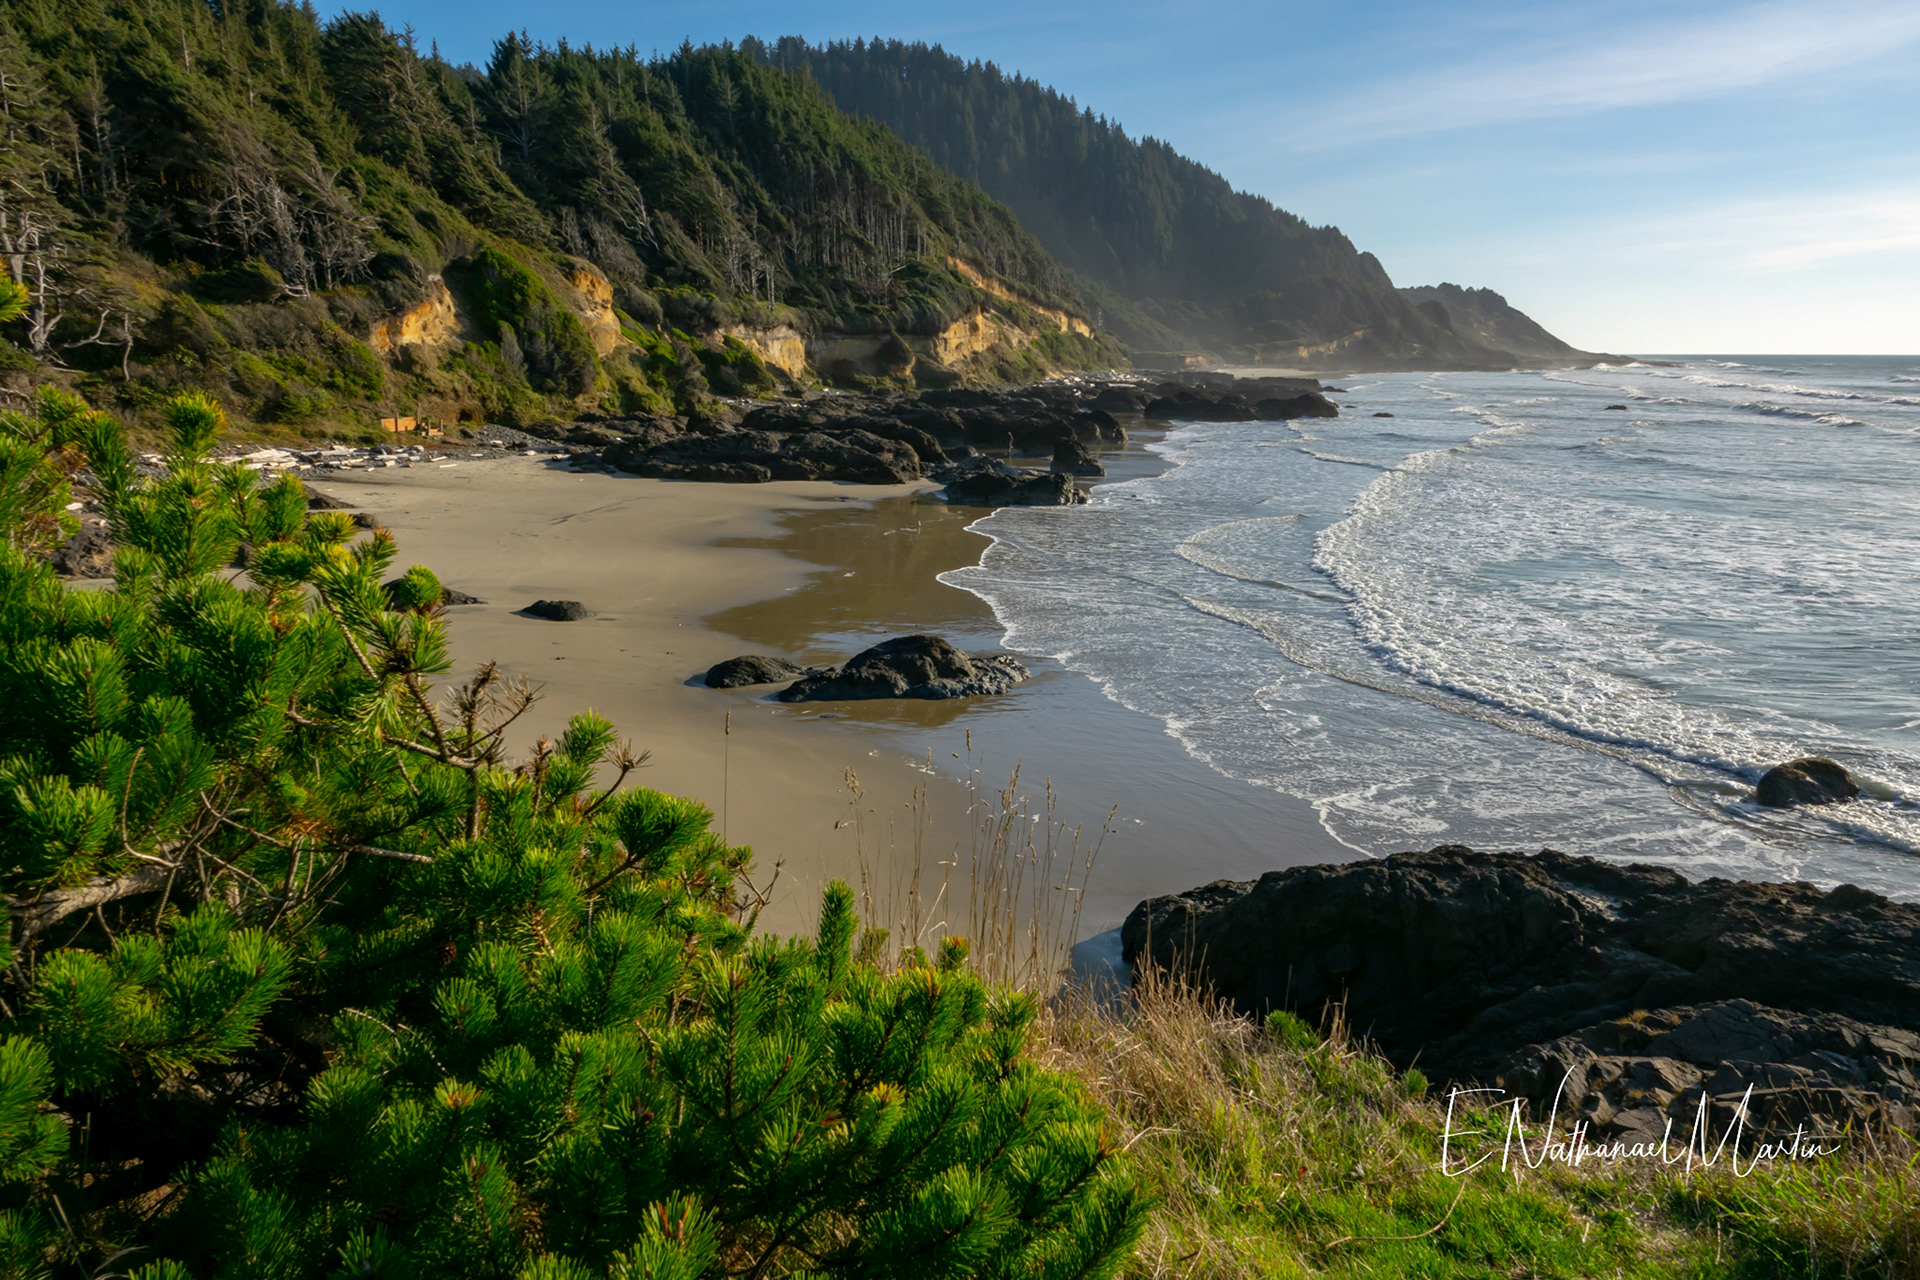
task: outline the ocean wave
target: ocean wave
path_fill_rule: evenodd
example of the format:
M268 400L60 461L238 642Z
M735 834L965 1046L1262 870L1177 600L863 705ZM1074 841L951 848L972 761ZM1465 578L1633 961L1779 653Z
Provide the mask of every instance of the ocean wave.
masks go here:
M1769 416L1787 418L1831 426L1868 426L1865 422L1837 413L1798 409L1762 401L1753 401L1738 405L1740 409Z
M1879 403L1909 406L1920 406L1920 398L1884 395L1854 390L1810 387L1788 383L1753 382L1719 379L1697 374L1684 376L1684 380L1702 385L1728 389L1757 391L1774 395L1787 395L1813 399Z
M1300 453L1322 461L1362 467L1383 471L1391 469L1391 465L1371 460L1355 458L1315 451L1304 446L1297 446Z

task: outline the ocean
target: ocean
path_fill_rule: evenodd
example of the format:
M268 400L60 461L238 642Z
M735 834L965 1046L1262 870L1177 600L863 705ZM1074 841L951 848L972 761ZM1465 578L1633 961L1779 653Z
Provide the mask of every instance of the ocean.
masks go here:
M941 576L989 603L1012 651L1052 657L1126 707L1159 720L1191 755L1232 780L1308 800L1333 838L1370 856L1452 842L1492 849L1540 849L1670 865L1688 875L1855 884L1903 899L1920 898L1920 357L1673 357L1669 363L1540 372L1363 375L1341 380L1339 419L1175 426L1152 447L1170 464L1162 474L1099 486L1089 507L1002 509L973 526L994 539L979 564ZM1780 811L1753 805L1752 786L1768 766L1810 753L1841 761L1864 789L1845 805Z

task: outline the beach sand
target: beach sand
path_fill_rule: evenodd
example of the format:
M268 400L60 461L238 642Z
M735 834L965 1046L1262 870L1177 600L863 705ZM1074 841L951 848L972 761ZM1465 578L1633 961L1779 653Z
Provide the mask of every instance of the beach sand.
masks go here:
M964 932L957 903L931 907L943 860L965 870L991 806L974 802L1003 788L1015 766L1033 815L1054 795L1055 846L1099 847L1081 905L1080 936L1114 927L1140 898L1222 878L1248 878L1275 867L1350 858L1304 802L1225 778L1190 757L1157 721L1110 702L1090 680L1024 654L1036 678L1003 697L931 703L777 704L766 690L709 691L698 680L710 664L743 652L770 653L815 663L837 661L888 635L933 631L968 649L998 649L1001 632L983 601L936 581L937 573L977 561L988 540L966 529L983 512L950 508L919 486L860 486L830 483L700 484L581 472L553 459L512 457L316 476L312 487L375 515L399 541L399 565L428 564L444 582L486 602L449 609L455 680L488 658L542 686L544 698L511 735L516 755L591 707L654 757L634 782L706 802L730 841L754 846L758 882L781 862L780 882L762 924L775 930L810 927L824 883L835 875L869 887L877 916L899 913L917 865L926 918L942 917ZM538 599L580 600L595 616L572 624L532 619L515 612ZM1117 478L1158 464L1136 446L1106 461Z

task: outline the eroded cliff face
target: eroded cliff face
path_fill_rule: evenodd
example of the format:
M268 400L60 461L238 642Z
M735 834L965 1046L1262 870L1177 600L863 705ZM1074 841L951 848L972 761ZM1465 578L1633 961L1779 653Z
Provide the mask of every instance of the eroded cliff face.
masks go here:
M574 259L567 264L564 277L573 294L574 309L586 330L598 355L605 356L614 351L623 341L613 303L612 284L597 267L581 259Z
M402 347L434 348L446 345L459 335L461 324L455 300L440 276L435 274L427 277L425 298L415 307L374 325L368 340L370 346L381 355L391 357Z
M736 325L724 327L719 331L723 337L733 337L753 351L768 365L779 369L790 377L800 378L806 375L808 363L808 343L797 330L785 325L763 328L752 326Z
M998 280L956 257L949 257L948 262L969 284L1004 301L1016 303L1033 311L1056 325L1060 331L1091 337L1094 331L1088 321L1059 310L1040 305L1015 293Z

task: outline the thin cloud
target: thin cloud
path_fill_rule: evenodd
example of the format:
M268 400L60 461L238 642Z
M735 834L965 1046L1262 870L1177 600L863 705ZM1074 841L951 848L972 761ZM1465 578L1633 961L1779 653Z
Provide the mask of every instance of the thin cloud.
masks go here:
M1713 257L1750 270L1775 272L1820 267L1852 259L1920 254L1920 187L1909 186L1782 199L1749 200L1697 211L1652 232L1650 242L1667 251Z
M1302 131L1304 139L1328 145L1700 99L1831 70L1885 54L1920 39L1920 4L1864 0L1850 4L1771 4L1754 6L1705 21L1606 31L1578 43L1515 51L1411 79L1385 100L1332 111Z

